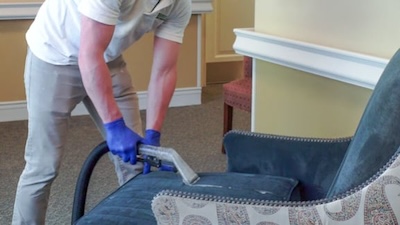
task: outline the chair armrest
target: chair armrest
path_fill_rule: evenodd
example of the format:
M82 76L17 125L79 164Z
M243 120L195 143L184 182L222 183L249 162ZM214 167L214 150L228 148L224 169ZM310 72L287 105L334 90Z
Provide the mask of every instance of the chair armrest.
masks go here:
M230 131L225 135L223 140L227 156L227 172L234 172L264 174L286 177L291 177L300 180L300 186L301 199L306 200L317 199L325 196L335 176L350 142L352 138L308 138L281 136L242 131Z
M400 205L398 199L398 192L400 184L400 154L396 154L382 169L379 173L363 184L344 194L336 196L331 199L320 199L317 201L295 202L287 201L264 201L257 199L242 199L226 198L215 195L202 195L194 192L164 191L155 196L152 202L152 209L158 223L158 225L175 224L191 224L190 221L201 221L205 224L225 224L224 221L237 221L237 224L304 224L306 220L310 224L335 224L339 225L352 224L398 224L398 219L400 215Z

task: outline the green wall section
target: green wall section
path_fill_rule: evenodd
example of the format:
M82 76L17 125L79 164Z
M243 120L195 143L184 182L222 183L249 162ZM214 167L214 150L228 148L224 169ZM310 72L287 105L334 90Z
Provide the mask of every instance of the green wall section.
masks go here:
M255 80L255 105L252 130L261 132L288 135L316 137L340 137L353 135L359 120L372 91L367 89L284 67L257 60L255 65L256 69L254 76ZM400 33L400 16L398 12L400 1L352 0L323 1L319 0L255 0L255 31L258 32L296 40L383 58L390 58L399 47Z
M353 135L369 98L371 94L372 90L352 85L281 66L263 61L256 60L254 92L253 130L258 132L283 135L307 137L344 137Z

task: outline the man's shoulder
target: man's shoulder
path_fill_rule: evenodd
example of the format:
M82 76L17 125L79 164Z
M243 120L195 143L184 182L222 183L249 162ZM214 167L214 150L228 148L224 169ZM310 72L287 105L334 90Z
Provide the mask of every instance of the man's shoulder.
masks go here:
M179 6L177 7L180 8L180 9L185 11L189 13L191 13L192 1L190 0L175 0L175 4Z
M173 13L172 11L171 15L172 15L175 17L180 17L178 18L187 17L192 14L192 5L191 0L174 0Z

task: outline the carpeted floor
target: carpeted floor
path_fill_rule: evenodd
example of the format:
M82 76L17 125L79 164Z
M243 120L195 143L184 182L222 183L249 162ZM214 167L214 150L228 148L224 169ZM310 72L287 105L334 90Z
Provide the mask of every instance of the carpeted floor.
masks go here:
M195 171L200 172L225 171L225 157L221 152L223 112L222 85L209 85L203 89L202 105L170 108L162 132L162 145L174 148ZM53 225L70 224L72 203L76 179L83 161L91 149L103 140L97 131L89 116L77 116L72 118L70 126L69 136L59 175L53 184L46 220L46 224ZM11 224L12 210L17 182L24 165L23 155L27 128L27 121L18 121L0 123L0 225ZM104 157L95 169L89 189L87 207L89 209L118 187L113 167L107 157ZM233 125L234 129L250 130L250 114L237 109L234 113L234 120ZM142 118L145 122L145 114L143 110Z

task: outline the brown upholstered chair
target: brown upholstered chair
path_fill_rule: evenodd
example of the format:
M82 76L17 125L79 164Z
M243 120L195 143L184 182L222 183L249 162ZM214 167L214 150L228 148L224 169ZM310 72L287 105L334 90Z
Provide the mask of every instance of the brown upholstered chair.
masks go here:
M252 83L252 58L244 55L243 62L243 77L233 81L227 83L223 85L224 109L223 134L223 135L232 129L233 108L237 108L251 113L251 105ZM222 147L222 153L226 153L223 145Z

